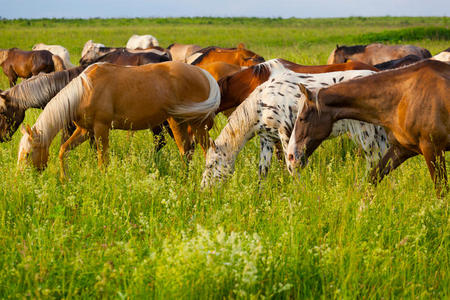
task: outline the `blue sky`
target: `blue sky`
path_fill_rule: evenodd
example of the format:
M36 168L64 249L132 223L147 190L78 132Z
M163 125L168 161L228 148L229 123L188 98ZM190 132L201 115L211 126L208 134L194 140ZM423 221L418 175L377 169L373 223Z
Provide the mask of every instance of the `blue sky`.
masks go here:
M104 18L113 17L167 17L190 16L216 16L225 17L238 16L261 17L281 17L285 18L292 17L305 18L328 17L367 16L450 16L450 0L379 0L375 1L363 0L337 0L333 1L325 0L277 0L273 1L259 0L159 0L124 0L118 1L108 0L0 0L0 17L5 18L38 18L47 17L81 18L100 17Z

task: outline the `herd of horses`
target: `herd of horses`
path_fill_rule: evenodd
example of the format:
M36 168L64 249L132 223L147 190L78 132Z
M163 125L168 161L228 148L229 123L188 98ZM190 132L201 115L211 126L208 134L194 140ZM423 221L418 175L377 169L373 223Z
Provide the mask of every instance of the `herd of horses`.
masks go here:
M296 168L305 166L309 157L324 139L346 133L365 151L368 167L372 168L369 179L375 184L408 158L420 154L424 156L438 195L442 195L448 190L445 151L450 150L450 48L432 57L427 49L410 45L389 45L377 44L350 46L336 46L325 65L311 66L299 65L283 59L268 60L249 50L241 43L236 48L206 47L176 43L162 49L155 37L133 35L125 47L110 47L89 41L84 46L78 66L71 64L69 52L63 46L36 44L31 52L15 48L0 50L0 65L9 79L10 89L0 92L0 142L9 141L22 122L27 108L42 108L42 112L33 126L21 126L23 135L19 145L18 164L30 162L41 171L47 166L50 144L58 133L62 132L59 160L62 180L66 175L64 159L68 151L89 139L96 145L100 167L108 163L109 133L111 129L136 130L151 129L155 136L155 146L157 150L165 145L164 130L173 137L182 157L189 161L198 142L207 158L202 180L202 187L224 180L233 173L235 161L239 152L248 140L258 133L261 143L259 169L260 178L267 175L274 150L284 159L289 173L294 174ZM228 118L228 122L214 142L207 132L213 127L215 114L224 113ZM16 86L18 76L26 79Z

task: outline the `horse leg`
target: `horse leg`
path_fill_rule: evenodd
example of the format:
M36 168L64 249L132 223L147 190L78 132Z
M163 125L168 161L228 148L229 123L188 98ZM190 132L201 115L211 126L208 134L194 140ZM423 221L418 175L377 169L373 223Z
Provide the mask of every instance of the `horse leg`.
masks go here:
M9 67L6 72L4 72L7 76L9 80L10 88L11 88L16 84L18 77L18 76L14 70L13 71L12 67Z
M100 123L98 123L94 125L94 135L97 147L98 162L98 166L101 170L102 167L107 165L109 161L108 153L109 145L109 130L108 126L105 125Z
M67 152L73 149L82 143L87 139L87 133L86 129L83 129L79 127L78 126L68 140L61 145L59 153L60 169L60 177L61 181L63 181L65 177L66 172L65 171L64 159Z
M274 143L272 139L265 135L260 135L260 152L259 171L259 175L260 179L263 178L267 177L268 172L271 162L274 147Z
M430 175L434 183L435 189L438 197L442 196L442 188L444 185L444 194L448 188L447 183L448 177L447 179L445 160L445 156L443 151L439 151L436 153L432 144L426 143L420 143L420 147L428 167Z
M187 161L190 161L194 151L195 144L191 140L188 133L188 124L185 122L180 123L170 116L167 120L173 133L175 141L182 157L185 157Z
M282 157L281 154L284 153L284 159L288 170L291 175L295 172L294 171L292 167L289 163L288 154L287 150L289 142L290 136L291 135L287 133L285 129L281 128L278 131L279 139L280 137L281 147L279 143L276 144L277 150L277 157L278 155L280 161L282 161Z
M202 125L194 127L193 125L192 127L194 132L195 140L198 144L199 143L203 151L205 158L206 156L206 152L209 147L209 133L206 126L202 126L203 124Z
M375 185L383 179L383 178L407 159L417 155L417 153L413 152L402 147L396 145L392 145L387 151L379 162L377 167L373 168L370 174L370 178L371 183Z

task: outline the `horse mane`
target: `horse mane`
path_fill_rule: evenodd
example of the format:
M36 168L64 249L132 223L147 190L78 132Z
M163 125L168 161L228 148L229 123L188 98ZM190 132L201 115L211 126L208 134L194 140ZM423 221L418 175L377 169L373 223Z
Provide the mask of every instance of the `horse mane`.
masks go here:
M89 68L74 79L59 92L46 106L42 113L40 114L33 127L39 132L39 144L48 146L59 130L74 120L79 104L83 98L83 95L90 90L91 86L90 80L85 73L92 68ZM87 88L84 87L83 82L86 83Z
M70 82L74 77L79 75L83 71L84 67L77 67L72 69L46 74L41 74L28 79L4 92L5 97L11 102L16 103L20 109L27 109L31 107L38 108L44 107L50 100L54 96Z
M361 45L347 46L343 45L345 46L340 46L335 49L336 51L340 50L344 51L344 53L348 55L352 55L358 53L364 52L367 45Z

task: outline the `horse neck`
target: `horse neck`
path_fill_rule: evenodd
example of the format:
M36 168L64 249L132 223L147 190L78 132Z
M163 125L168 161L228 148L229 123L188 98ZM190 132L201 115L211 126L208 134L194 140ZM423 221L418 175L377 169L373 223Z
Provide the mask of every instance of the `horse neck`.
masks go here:
M319 106L324 105L323 109L319 107L319 110L328 111L333 117L334 121L345 119L354 119L380 125L387 125L390 121L390 113L397 104L401 95L398 91L394 78L383 83L383 79L375 78L376 74L361 79L353 80L329 87L323 90L319 93Z
M44 108L51 99L62 89L68 84L73 77L71 78L69 70L57 72L50 74L42 74L34 78L28 80L8 90L8 97L11 102L17 105L20 109L25 110L29 108Z
M248 140L253 137L254 133L255 124L258 118L256 96L247 100L235 110L229 118L227 124L221 132L215 142L222 152L228 156L227 161L233 166L239 152Z
M85 92L84 82L87 85L89 90L90 83L89 78L84 73L74 79L55 96L46 106L43 112L39 116L33 127L40 133L40 144L43 146L49 146L56 135L61 129L71 123L75 119L77 110Z

